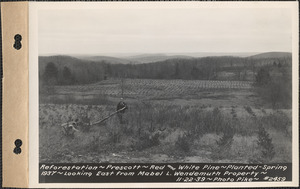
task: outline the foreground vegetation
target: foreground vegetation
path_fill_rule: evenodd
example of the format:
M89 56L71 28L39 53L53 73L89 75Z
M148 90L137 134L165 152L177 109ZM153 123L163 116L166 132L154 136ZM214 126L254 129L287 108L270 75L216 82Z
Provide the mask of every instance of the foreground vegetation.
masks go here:
M124 116L126 124L120 124L117 116L113 117L106 122L90 127L78 126L79 131L72 137L64 136L60 127L61 123L71 120L79 119L79 122L93 122L106 116L115 110L114 106L108 104L100 105L50 104L40 105L40 144L40 162L167 162L213 162L258 163L283 162L291 162L291 122L290 111L286 110L254 109L250 107L219 107L170 105L152 101L131 104L128 111Z

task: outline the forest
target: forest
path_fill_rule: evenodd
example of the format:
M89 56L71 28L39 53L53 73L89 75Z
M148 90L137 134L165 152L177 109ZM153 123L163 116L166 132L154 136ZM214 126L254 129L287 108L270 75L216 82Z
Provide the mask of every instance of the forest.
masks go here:
M188 59L181 59L179 58L156 62L143 64L115 64L114 62L100 61L99 62L79 59L67 56L52 56L48 57L39 57L39 73L40 81L45 82L45 84L64 85L88 84L93 83L110 78L129 78L152 79L173 79L196 80L234 80L255 81L255 75L263 66L276 65L283 67L291 67L291 57L267 58L253 58L249 57L245 58L228 56L224 57L208 57Z

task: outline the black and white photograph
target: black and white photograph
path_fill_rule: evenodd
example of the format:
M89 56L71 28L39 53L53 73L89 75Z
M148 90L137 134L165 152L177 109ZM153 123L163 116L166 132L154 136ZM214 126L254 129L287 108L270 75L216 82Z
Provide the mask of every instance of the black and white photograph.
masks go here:
M38 160L40 164L59 163L92 163L96 164L133 163L211 163L264 164L293 163L293 64L298 64L293 61L293 16L289 8L258 6L225 7L217 6L162 6L157 3L152 6L140 8L126 4L117 8L106 6L95 9L72 9L62 8L38 11L38 135Z

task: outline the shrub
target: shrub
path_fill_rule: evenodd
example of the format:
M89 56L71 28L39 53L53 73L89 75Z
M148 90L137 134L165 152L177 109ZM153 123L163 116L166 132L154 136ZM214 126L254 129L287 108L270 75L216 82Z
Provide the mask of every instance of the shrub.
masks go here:
M176 139L175 145L176 149L177 149L182 152L187 153L191 151L191 137L190 135L185 133L185 134L182 135L178 137L177 141Z
M197 131L199 131L195 134L200 134L202 135L208 133L213 133L213 132L217 133L222 132L222 130L224 126L224 122L225 120L223 115L219 109L220 108L214 108L213 111L203 112L197 112L201 115L196 116L196 120L192 123L198 126ZM194 117L193 119L195 119Z
M101 145L100 137L99 135L97 136L93 136L92 140L91 141L87 147L89 150L90 151L94 152L98 152L99 148L100 144Z
M269 127L269 128L273 128L284 133L285 135L289 135L289 126L293 125L292 124L290 119L286 114L281 111L277 111L277 112L269 114L269 115L263 117L261 121L263 125L265 125Z
M249 106L244 106L244 108L251 116L255 118L256 116L251 107Z
M214 133L215 131L218 135L221 130L221 126L223 125L224 119L224 118L219 108L214 108L212 112L213 120L212 118L213 124L212 123L213 128L212 126Z
M230 156L230 152L232 144L234 140L233 138L235 134L235 131L232 125L231 124L232 122L228 121L230 122L224 122L223 127L223 133L222 137L217 140L216 143L217 145L214 151L213 150L212 158L215 159L220 160L229 156Z
M79 115L81 118L81 122L78 124L81 126L81 130L84 132L89 132L91 127L90 122L91 124L90 116L89 118L86 112L85 114Z
M110 142L114 144L121 142L120 141L121 135L122 134L118 131L110 130L112 131L109 131L108 135L109 141L107 142Z
M272 139L264 128L265 127L261 126L259 128L258 135L258 139L257 143L261 151L261 155L262 161L266 161L267 162L273 159L273 158L275 154L274 146L272 142Z
M227 123L226 127L223 130L223 136L217 141L216 142L219 147L224 148L230 147L233 141L233 137L235 133L233 127L234 126L228 125L231 123Z
M234 107L232 107L231 112L231 114L234 120L237 120L237 115L235 110Z
M132 148L137 150L140 151L144 150L148 148L150 148L154 146L156 146L160 144L159 138L159 134L158 133L152 134L149 132L145 133L143 133L140 137L139 139L133 147L132 145Z
M280 108L291 108L292 104L292 84L291 71L291 67L287 66L285 66L285 67L281 69L267 68L268 67L263 68L257 73L255 87L256 85L256 90L259 95L264 99L264 101L271 105L273 109ZM266 71L269 70L271 71Z
M261 86L265 86L269 84L271 80L271 77L269 71L268 72L267 68L261 68L258 72L256 76L256 85Z

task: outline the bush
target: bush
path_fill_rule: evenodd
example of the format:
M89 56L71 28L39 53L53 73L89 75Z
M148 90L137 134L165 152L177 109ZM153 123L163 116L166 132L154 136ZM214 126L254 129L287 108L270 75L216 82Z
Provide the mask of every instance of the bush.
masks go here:
M230 122L227 122L227 123L223 129L223 136L217 141L216 142L219 147L224 149L225 148L230 147L233 141L233 137L235 133L232 125L230 125Z
M159 138L159 134L158 133L154 133L152 134L148 132L149 133L143 133L143 135L141 135L139 139L136 143L134 147L133 145L133 149L135 149L139 151L146 150L144 149L150 148L154 146L156 146L160 144Z
M224 122L222 131L223 133L222 137L217 140L216 143L217 145L214 151L213 150L212 158L218 160L226 158L229 158L232 144L234 140L233 138L235 134L235 131L232 125L230 124L233 122Z
M191 117L192 125L195 125L196 128L193 129L194 133L197 134L202 135L208 133L216 133L218 134L223 131L224 123L225 123L225 119L219 108L214 108L213 111L209 111L205 112L203 111L197 112L199 115Z
M233 118L233 120L237 120L237 115L235 110L233 106L231 110L231 114Z
M268 161L272 160L275 155L274 144L273 146L272 139L264 128L265 127L261 126L259 128L258 135L258 139L257 143L261 151L261 161L269 162Z
M191 140L192 137L188 134L187 135L186 133L182 135L178 137L178 138L175 143L175 145L176 149L177 149L182 152L187 153L191 151L191 147L190 149L192 141Z
M119 143L120 142L121 134L121 133L117 131L111 130L111 132L110 130L108 134L109 142L110 142L114 144Z
M292 123L290 119L286 114L281 111L276 111L278 112L275 112L263 117L261 120L262 124L269 127L269 128L273 128L287 135L289 135L289 127L291 127Z
M80 122L77 124L79 125L81 129L80 130L84 132L89 132L91 127L91 120L89 116L88 115L88 111L86 112L80 112L77 119L79 118Z
M258 72L256 76L256 85L259 86L266 86L270 83L271 79L271 77L269 71L267 71L267 68L261 68Z
M99 150L100 145L101 145L100 137L99 135L97 136L93 136L93 137L88 146L87 145L88 150L94 152L98 152Z
M256 85L256 90L257 92L265 101L266 102L271 105L273 109L278 108L291 108L292 104L292 84L291 71L291 67L285 66L284 68L276 69L268 67L264 68L260 68L262 69L257 73L255 87ZM267 71L267 69L269 70L271 71Z
M244 108L251 116L255 118L256 116L251 107L249 106L244 106Z

